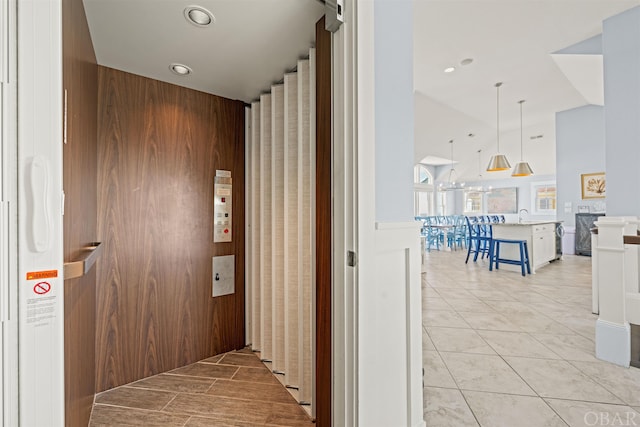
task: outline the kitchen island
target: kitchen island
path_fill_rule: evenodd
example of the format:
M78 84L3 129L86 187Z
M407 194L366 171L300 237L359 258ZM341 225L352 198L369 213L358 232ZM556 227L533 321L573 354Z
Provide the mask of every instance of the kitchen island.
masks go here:
M535 274L536 269L545 266L550 262L561 258L562 252L557 237L556 232L557 228L561 226L561 221L551 220L545 221L524 221L515 223L502 223L492 224L492 232L493 238L499 238L521 240L526 240L528 249L531 269L531 273ZM501 258L512 259L519 259L518 248L513 245L504 245L500 252Z

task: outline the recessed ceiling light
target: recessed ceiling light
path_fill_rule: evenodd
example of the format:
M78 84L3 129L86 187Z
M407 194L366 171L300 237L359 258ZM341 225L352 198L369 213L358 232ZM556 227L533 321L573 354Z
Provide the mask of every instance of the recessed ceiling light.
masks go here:
M451 73L455 71L455 67L448 67L444 69L444 72L447 73Z
M199 6L190 6L184 9L184 15L187 21L199 27L204 27L209 25L215 22L215 19L212 13L205 9Z
M459 63L463 66L465 66L470 64L474 61L473 58L465 58Z
M169 68L172 72L177 75L181 76L185 76L191 73L192 72L191 68L183 64L176 63L172 63Z

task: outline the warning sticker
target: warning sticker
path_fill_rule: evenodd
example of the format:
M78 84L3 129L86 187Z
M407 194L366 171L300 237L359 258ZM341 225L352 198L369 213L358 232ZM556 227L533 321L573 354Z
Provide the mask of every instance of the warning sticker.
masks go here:
M48 270L46 271L28 272L26 275L27 280L39 280L51 278L57 278L58 276L58 270Z
M56 296L46 296L42 297L30 298L27 301L27 324L36 324L45 325L50 323L51 319L56 318L55 314Z

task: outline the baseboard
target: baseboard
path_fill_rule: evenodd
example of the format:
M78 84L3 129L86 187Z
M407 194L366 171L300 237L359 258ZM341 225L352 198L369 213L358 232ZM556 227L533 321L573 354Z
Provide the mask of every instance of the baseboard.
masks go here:
M598 319L596 323L596 328L595 332L596 338L596 358L625 367L630 367L630 356L631 352L630 343L630 326L627 322L623 325Z

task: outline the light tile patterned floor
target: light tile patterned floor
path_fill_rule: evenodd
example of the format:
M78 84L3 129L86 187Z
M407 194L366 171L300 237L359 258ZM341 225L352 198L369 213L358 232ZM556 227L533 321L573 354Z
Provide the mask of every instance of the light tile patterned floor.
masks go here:
M520 427L559 426L630 425L640 425L640 369L626 369L596 359L594 343L596 316L591 313L591 258L567 255L563 259L537 270L537 274L523 277L515 270L489 271L487 261L464 263L466 252L432 251L425 256L426 273L422 274L423 302L423 344L425 419L428 427L447 426Z
M279 426L313 426L307 414L278 380L265 368L256 355L246 350L221 355L101 393L96 396L90 423L90 427L107 426L185 426L191 427L210 426L222 427Z

